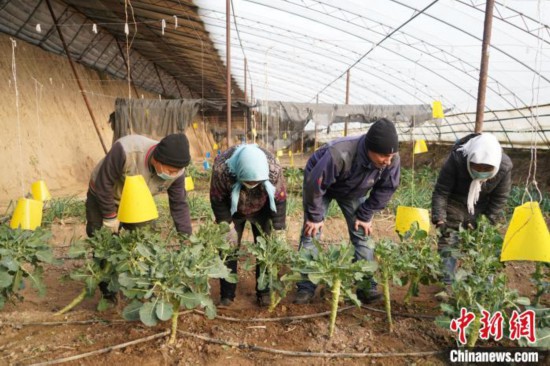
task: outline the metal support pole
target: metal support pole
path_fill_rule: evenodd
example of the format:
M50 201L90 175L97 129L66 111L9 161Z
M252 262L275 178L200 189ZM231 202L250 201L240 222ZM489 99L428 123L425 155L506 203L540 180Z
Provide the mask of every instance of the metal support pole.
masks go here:
M244 58L244 100L246 104L248 102L247 97L247 60L248 59Z
M315 121L315 126L314 143L314 151L317 150L318 144L318 130L317 121ZM316 99L316 103L318 106L319 101L319 97L317 93Z
M231 57L230 50L231 52L230 33L230 18L231 14L230 9L230 0L226 0L226 68L227 66L226 75L226 82L227 104L227 143L229 148L231 145Z
M105 153L107 154L108 150L104 142L99 129L96 122L94 115L88 100L83 88L80 80L71 58L70 54L67 48L64 38L62 34L50 3L50 0L46 0L47 5L57 30L59 36L66 54L68 58L70 65L78 85L79 89L89 113L93 123L94 127L99 138L101 144Z
M480 70L480 74L478 88L478 94L476 114L475 129L475 133L481 133L483 128L484 110L485 104L486 88L488 71L489 57L489 49L491 37L494 0L487 0L486 5L483 40L482 43L482 54Z
M350 71L348 68L347 72L346 87L345 104L348 105L349 103L349 91L350 75ZM346 118L344 126L344 136L347 136L348 134L348 129L349 117L349 113L348 116Z

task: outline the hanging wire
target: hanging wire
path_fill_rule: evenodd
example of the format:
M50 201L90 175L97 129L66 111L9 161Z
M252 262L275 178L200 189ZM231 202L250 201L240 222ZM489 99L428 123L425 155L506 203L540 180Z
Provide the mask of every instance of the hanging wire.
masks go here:
M349 71L358 64L367 56L377 47L382 43L388 39L391 39L392 36L399 31L409 23L417 17L425 12L440 0L434 0L429 4L421 10L419 11L383 38L379 42L374 45L364 54L335 79L318 92L317 94L320 94L342 77ZM312 98L310 102L314 99Z
M16 40L10 37L11 42L12 46L12 75L14 82L16 111L17 121L18 144L19 150L19 177L22 196L25 194L23 182L23 168L22 164L23 154L21 131L20 111L19 106L19 94L17 82L16 57L15 59L15 49L17 45Z
M40 110L40 103L42 98L42 94L43 84L37 81L34 77L32 78L35 82L35 87L36 109L36 120L38 136L38 160L37 167L39 174L40 179L43 179L42 169L40 159L42 156L42 142L41 133Z
M543 196L536 180L537 166L537 140L536 136L537 130L537 126L540 126L538 119L539 117L539 101L542 66L542 48L544 40L544 32L541 32L544 28L541 14L542 10L541 5L541 0L538 0L537 9L538 16L537 45L535 55L535 66L538 70L533 75L531 86L532 93L531 104L535 108L530 108L531 116L536 123L531 123L532 128L531 135L530 160L528 174L525 185L524 193L522 196L522 205L527 195L532 202L533 198L528 187L532 184L535 188L539 196L539 203L543 201Z
M240 47L243 54L244 59L246 60L247 58L244 47L243 45L238 27L236 16L235 8L234 7L233 0L231 0L231 4L233 19L235 26L236 31ZM253 86L253 82L252 75L250 72L249 67L246 71L245 69L244 72L247 72L249 76L251 88Z

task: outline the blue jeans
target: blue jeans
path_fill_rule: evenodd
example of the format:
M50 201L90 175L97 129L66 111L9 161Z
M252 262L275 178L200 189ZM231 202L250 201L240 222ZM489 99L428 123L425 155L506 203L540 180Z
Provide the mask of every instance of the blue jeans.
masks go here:
M354 228L357 217L356 212L359 207L366 199L366 197L355 199L335 199L337 203L342 211L345 218L350 239L355 249L354 260L364 259L370 261L374 261L374 250L367 247L367 237L361 227L357 232ZM306 218L304 216L304 224L302 228L299 250L310 250L317 253L317 249L313 243L313 237L304 235L305 223ZM298 291L304 291L315 292L316 285L308 280L297 282ZM323 221L325 217L332 198L324 196L322 201L323 215ZM376 281L371 277L367 280L370 281L370 288L375 289L377 285ZM316 235L315 239L319 240L321 232ZM304 203L304 213L305 211L305 201Z

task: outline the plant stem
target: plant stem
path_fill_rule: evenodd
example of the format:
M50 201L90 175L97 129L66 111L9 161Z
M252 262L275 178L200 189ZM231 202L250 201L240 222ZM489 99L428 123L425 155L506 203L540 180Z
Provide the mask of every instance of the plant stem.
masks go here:
M57 316L62 315L69 311L82 302L86 296L87 292L85 287L78 296L70 303L65 307L53 315Z
M390 294L389 285L389 275L387 271L388 270L383 270L382 273L383 278L384 296L386 315L387 315L388 327L389 332L392 333L393 331L393 324L391 310Z
M404 303L407 304L410 302L410 298L411 298L414 292L415 287L417 286L417 282L418 280L416 276L414 276L411 280L408 290L404 299Z
M332 298L331 311L329 329L329 337L332 337L334 331L337 314L338 307L340 295L341 281L342 280L338 278L334 280L333 285L331 290L332 294Z
M535 278L536 288L536 293L534 299L534 305L536 308L539 304L541 296L544 294L544 287L543 287L541 279L542 275L542 262L537 262L535 272L533 276L532 274L532 278Z
M19 289L22 277L22 270L20 269L18 269L15 275L14 280L12 286L12 292L16 293Z
M471 332L467 344L468 347L474 347L477 341L479 335L479 331L481 323L480 322L479 316L477 313L476 316L473 322Z
M270 289L270 305L268 309L268 312L273 312L273 311L279 302L281 300L277 300L275 291L272 289Z
M173 308L173 312L171 322L171 334L169 339L168 344L174 344L176 340L177 332L178 321L179 311L179 305L180 305L178 301L172 299L171 303L172 303Z

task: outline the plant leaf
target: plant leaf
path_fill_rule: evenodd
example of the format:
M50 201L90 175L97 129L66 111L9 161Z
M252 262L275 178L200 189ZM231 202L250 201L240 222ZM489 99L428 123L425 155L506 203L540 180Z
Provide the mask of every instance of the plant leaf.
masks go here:
M11 276L8 272L2 271L0 273L0 288L6 288L10 286L11 286L13 280L13 276Z
M19 268L19 264L18 262L14 260L12 256L5 256L7 257L2 257L2 259L0 261L0 265L4 266L5 267L10 271L14 272L18 270Z
M139 311L139 317L142 322L147 326L154 326L158 323L158 319L155 312L155 304L150 302L148 302L143 304Z
M140 310L143 305L144 304L139 301L135 300L125 307L122 313L123 318L126 320L131 321L135 321L140 319L140 313L139 315Z
M172 316L174 311L172 304L163 301L159 301L156 306L156 315L160 320L165 321L169 320Z

